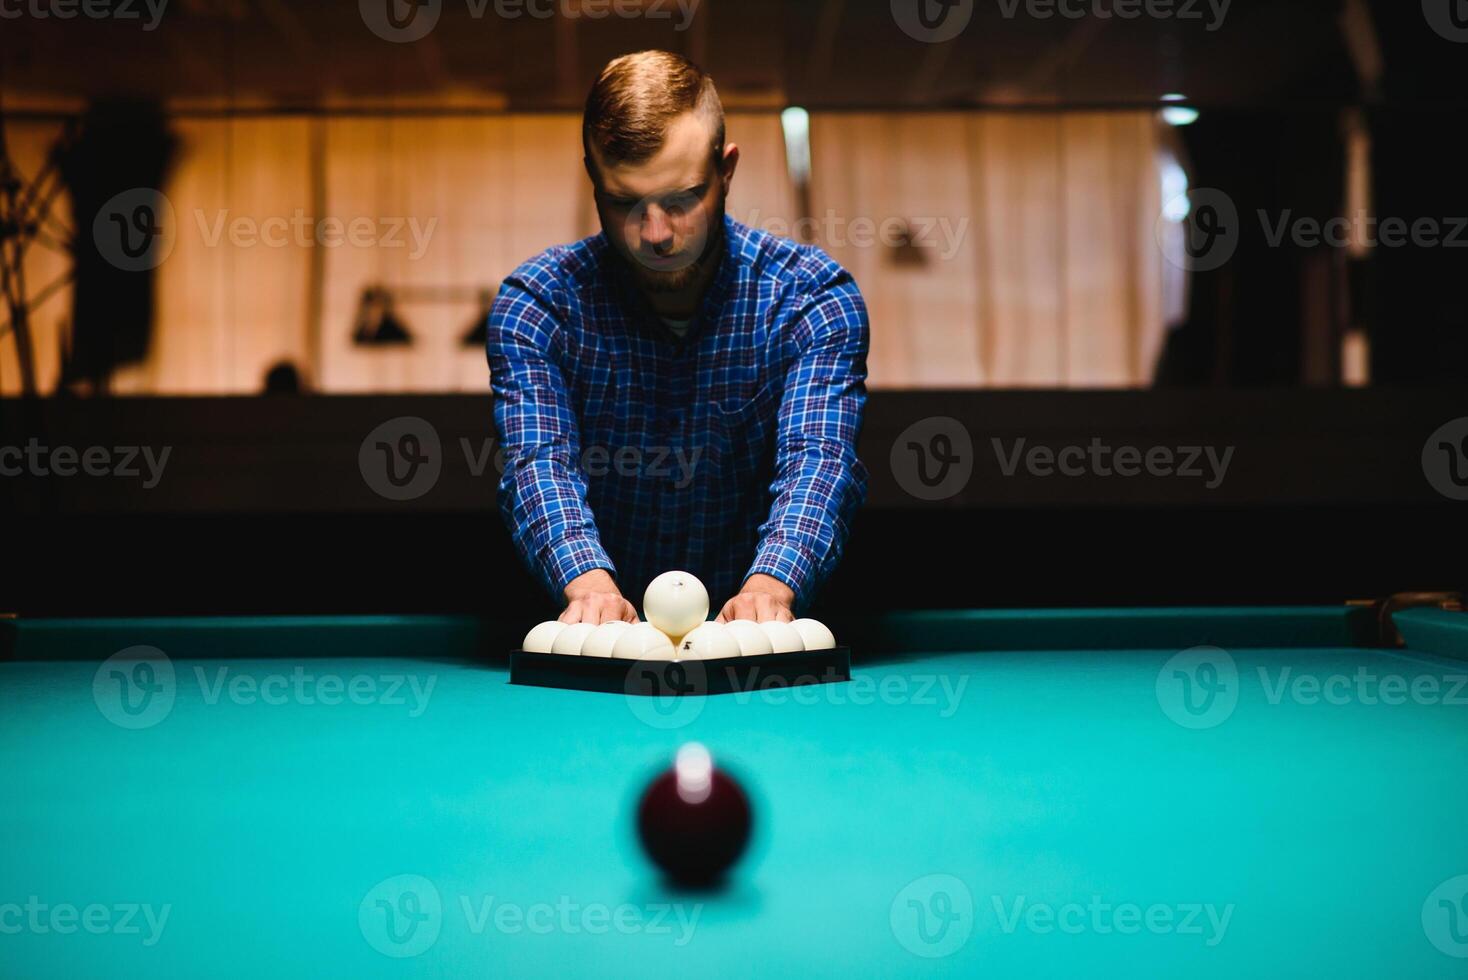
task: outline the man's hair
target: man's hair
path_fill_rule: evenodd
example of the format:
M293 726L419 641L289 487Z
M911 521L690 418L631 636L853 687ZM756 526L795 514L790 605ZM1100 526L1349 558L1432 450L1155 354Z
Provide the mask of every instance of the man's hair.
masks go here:
M638 164L652 158L664 145L669 122L685 112L696 111L711 128L711 151L716 166L720 163L725 139L724 112L712 78L691 61L671 52L648 50L615 58L604 67L588 95L583 116L583 147L588 161L594 165L598 157L612 164Z

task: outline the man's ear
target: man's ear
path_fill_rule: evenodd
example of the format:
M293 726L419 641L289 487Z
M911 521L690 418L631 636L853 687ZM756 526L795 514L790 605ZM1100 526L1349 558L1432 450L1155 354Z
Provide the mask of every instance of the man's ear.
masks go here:
M740 152L736 143L726 143L720 161L720 173L724 194L727 196L740 156Z
M583 163L588 176L593 186L593 190L596 190L597 180L597 175L594 163L589 156L583 155Z

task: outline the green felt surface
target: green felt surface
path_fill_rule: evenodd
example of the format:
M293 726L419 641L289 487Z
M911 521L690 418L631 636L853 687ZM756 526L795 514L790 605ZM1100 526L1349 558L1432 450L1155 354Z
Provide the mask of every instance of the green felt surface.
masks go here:
M1464 666L1438 657L1335 646L1235 648L1182 655L1169 649L907 651L906 659L857 667L853 684L675 702L508 686L502 666L403 658L170 659L174 679L166 714L127 714L110 668L74 660L0 663L0 975L32 977L300 976L974 976L1462 976L1468 952L1467 806L1468 690L1453 688ZM755 847L722 892L672 892L646 866L633 839L632 806L644 782L687 739L701 740L745 781L758 809ZM37 928L24 907L33 896L50 907L106 906L112 923L133 903L169 913L160 932L136 914L138 931ZM389 879L416 874L411 889L428 918L389 937L386 907L411 911Z

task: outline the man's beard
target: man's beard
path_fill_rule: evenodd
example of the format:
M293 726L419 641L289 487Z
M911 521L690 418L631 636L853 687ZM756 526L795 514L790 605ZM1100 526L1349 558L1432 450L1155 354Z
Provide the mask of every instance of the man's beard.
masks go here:
M684 268L663 271L651 269L637 260L635 256L628 258L632 273L640 288L649 293L667 294L683 292L695 284L711 263L718 262L723 239L725 203L721 200L717 209L710 217L706 238L699 256Z

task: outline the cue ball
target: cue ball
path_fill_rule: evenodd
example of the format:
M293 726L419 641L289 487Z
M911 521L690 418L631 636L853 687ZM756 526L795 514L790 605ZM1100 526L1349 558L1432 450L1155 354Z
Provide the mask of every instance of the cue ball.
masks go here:
M560 655L578 656L586 639L598 627L594 624L584 623L578 623L569 625L557 635L552 645L551 653Z
M611 656L616 659L670 661L675 659L675 649L670 638L649 623L638 623L621 632L614 643Z
M739 657L741 653L738 640L725 625L713 621L700 624L682 637L677 647L676 660L707 660Z
M657 576L646 588L643 599L644 619L670 637L681 637L708 619L709 598L705 587L697 577L686 571L670 571Z
M726 624L726 628L734 635L738 644L741 656L754 656L772 654L773 648L770 639L754 620L733 620Z
M772 620L758 623L758 627L769 637L774 654L800 651L805 649L801 634L789 623Z
M603 623L597 626L584 642L581 648L580 655L584 657L611 658L613 648L617 639L628 629L633 626L629 622L617 620Z
M830 629L815 619L803 618L794 621L791 625L801 636L805 650L823 650L835 648L836 644L834 635Z
M557 621L549 621L538 624L529 631L522 642L521 650L527 652L550 653L556 637L565 629L567 624Z
M637 817L639 837L648 856L675 884L698 886L716 883L743 853L750 838L752 815L749 799L738 782L726 773L714 767L708 751L699 743L688 743L679 749L673 767L655 778L641 797Z

